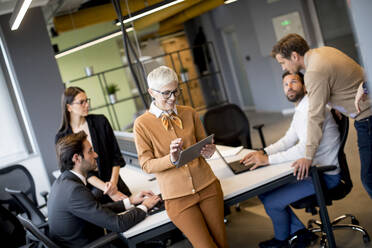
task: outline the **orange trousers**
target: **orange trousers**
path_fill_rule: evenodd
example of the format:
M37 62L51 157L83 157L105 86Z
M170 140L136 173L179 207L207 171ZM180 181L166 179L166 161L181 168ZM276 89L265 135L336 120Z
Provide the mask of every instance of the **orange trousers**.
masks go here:
M194 248L228 248L224 220L224 208L223 193L221 187L220 182L217 180L210 185L197 193L173 199L165 200L165 206L168 216L172 221L184 234L192 244Z

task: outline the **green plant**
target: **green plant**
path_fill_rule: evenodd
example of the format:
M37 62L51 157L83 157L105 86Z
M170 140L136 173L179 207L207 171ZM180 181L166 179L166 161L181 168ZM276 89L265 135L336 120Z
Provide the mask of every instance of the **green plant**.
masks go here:
M180 68L180 73L187 73L188 71L188 69L183 67Z
M108 95L115 94L118 90L119 92L119 88L117 84L111 83L113 84L108 84L106 89L108 94Z

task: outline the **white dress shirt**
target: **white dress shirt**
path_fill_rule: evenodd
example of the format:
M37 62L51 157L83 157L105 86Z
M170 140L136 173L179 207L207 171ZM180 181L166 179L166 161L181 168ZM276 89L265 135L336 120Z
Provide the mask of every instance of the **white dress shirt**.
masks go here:
M270 164L282 163L296 160L305 157L307 133L308 107L308 98L306 94L296 107L294 115L290 126L285 135L280 140L264 149L268 155L268 159ZM337 125L334 120L332 115L328 109L326 109L326 116L323 125L323 135L313 161L313 165L336 165L338 168L332 171L326 172L326 174L334 175L339 173L338 153L340 145L340 136Z
M175 113L176 115L178 114L177 111L176 105L175 105L173 110L167 111L162 110L155 105L154 101L153 101L150 106L149 111L149 112L153 114L158 118L162 116L160 115L164 114L162 113L169 114Z

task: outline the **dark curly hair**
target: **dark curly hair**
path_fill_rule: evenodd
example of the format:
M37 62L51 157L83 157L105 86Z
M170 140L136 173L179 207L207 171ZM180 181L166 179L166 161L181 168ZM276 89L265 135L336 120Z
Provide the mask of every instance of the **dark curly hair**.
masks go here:
M272 50L271 55L274 59L278 53L279 54L284 58L289 59L292 53L292 52L296 52L303 57L305 53L310 49L305 39L299 35L294 33L292 34L288 34L288 35L284 37L275 44Z

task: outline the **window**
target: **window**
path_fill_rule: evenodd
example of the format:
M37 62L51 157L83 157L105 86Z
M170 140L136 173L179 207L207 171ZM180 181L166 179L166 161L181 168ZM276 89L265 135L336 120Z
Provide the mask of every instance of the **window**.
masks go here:
M26 121L27 120L26 116L25 109L22 105L21 99L14 75L12 73L11 65L6 52L6 48L1 35L1 29L0 31L0 114L1 118L0 125L0 164L1 166L27 158L31 153L35 152L34 145L31 138L31 131L30 127Z

